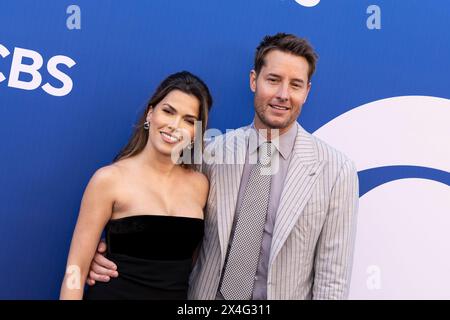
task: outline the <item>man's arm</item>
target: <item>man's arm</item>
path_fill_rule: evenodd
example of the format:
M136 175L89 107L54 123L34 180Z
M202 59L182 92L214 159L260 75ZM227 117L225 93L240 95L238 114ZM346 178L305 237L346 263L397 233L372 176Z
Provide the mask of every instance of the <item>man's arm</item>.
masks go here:
M316 247L313 293L313 299L346 299L348 295L353 258L354 242L356 227L359 193L357 172L352 162L347 160L342 167L331 193L329 207L324 225Z

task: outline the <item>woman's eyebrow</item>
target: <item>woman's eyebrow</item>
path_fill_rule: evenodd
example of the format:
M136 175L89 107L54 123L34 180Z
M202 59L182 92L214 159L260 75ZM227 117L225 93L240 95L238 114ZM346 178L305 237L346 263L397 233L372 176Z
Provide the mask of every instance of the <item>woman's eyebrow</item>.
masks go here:
M168 103L164 103L162 104L170 108L172 111L177 112L177 111L173 106ZM196 120L198 120L198 117L194 115L188 114L187 114L184 116L192 118Z
M174 107L167 103L164 103L162 104L170 108L171 110L176 112L177 111Z

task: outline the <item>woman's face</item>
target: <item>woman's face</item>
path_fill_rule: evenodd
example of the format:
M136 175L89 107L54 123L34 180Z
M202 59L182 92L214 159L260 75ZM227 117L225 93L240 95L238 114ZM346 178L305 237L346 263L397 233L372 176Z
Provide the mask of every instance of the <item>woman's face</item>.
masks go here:
M180 151L192 142L195 136L195 121L199 120L200 105L199 101L195 96L187 94L178 90L173 90L166 95L157 105L150 109L147 115L147 120L150 124L149 133L149 139L153 146L157 151L166 155L172 155L172 152L180 153Z

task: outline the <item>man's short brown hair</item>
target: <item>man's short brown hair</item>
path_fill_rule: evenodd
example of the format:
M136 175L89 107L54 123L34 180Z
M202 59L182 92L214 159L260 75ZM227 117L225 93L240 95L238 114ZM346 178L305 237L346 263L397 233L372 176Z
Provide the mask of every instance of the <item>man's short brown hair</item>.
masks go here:
M278 33L272 36L266 35L257 48L256 51L254 63L254 69L257 75L265 64L264 58L271 50L278 50L298 56L304 57L307 61L309 66L308 71L308 80L309 82L315 71L316 63L318 56L310 44L307 40L296 36L292 34Z

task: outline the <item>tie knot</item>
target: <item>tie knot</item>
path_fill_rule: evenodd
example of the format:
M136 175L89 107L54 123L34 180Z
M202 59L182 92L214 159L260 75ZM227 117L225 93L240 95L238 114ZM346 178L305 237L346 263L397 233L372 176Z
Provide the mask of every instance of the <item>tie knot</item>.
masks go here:
M258 153L258 157L259 157L258 161L261 165L265 166L269 166L271 162L274 152L274 145L270 142L264 142L259 146Z

